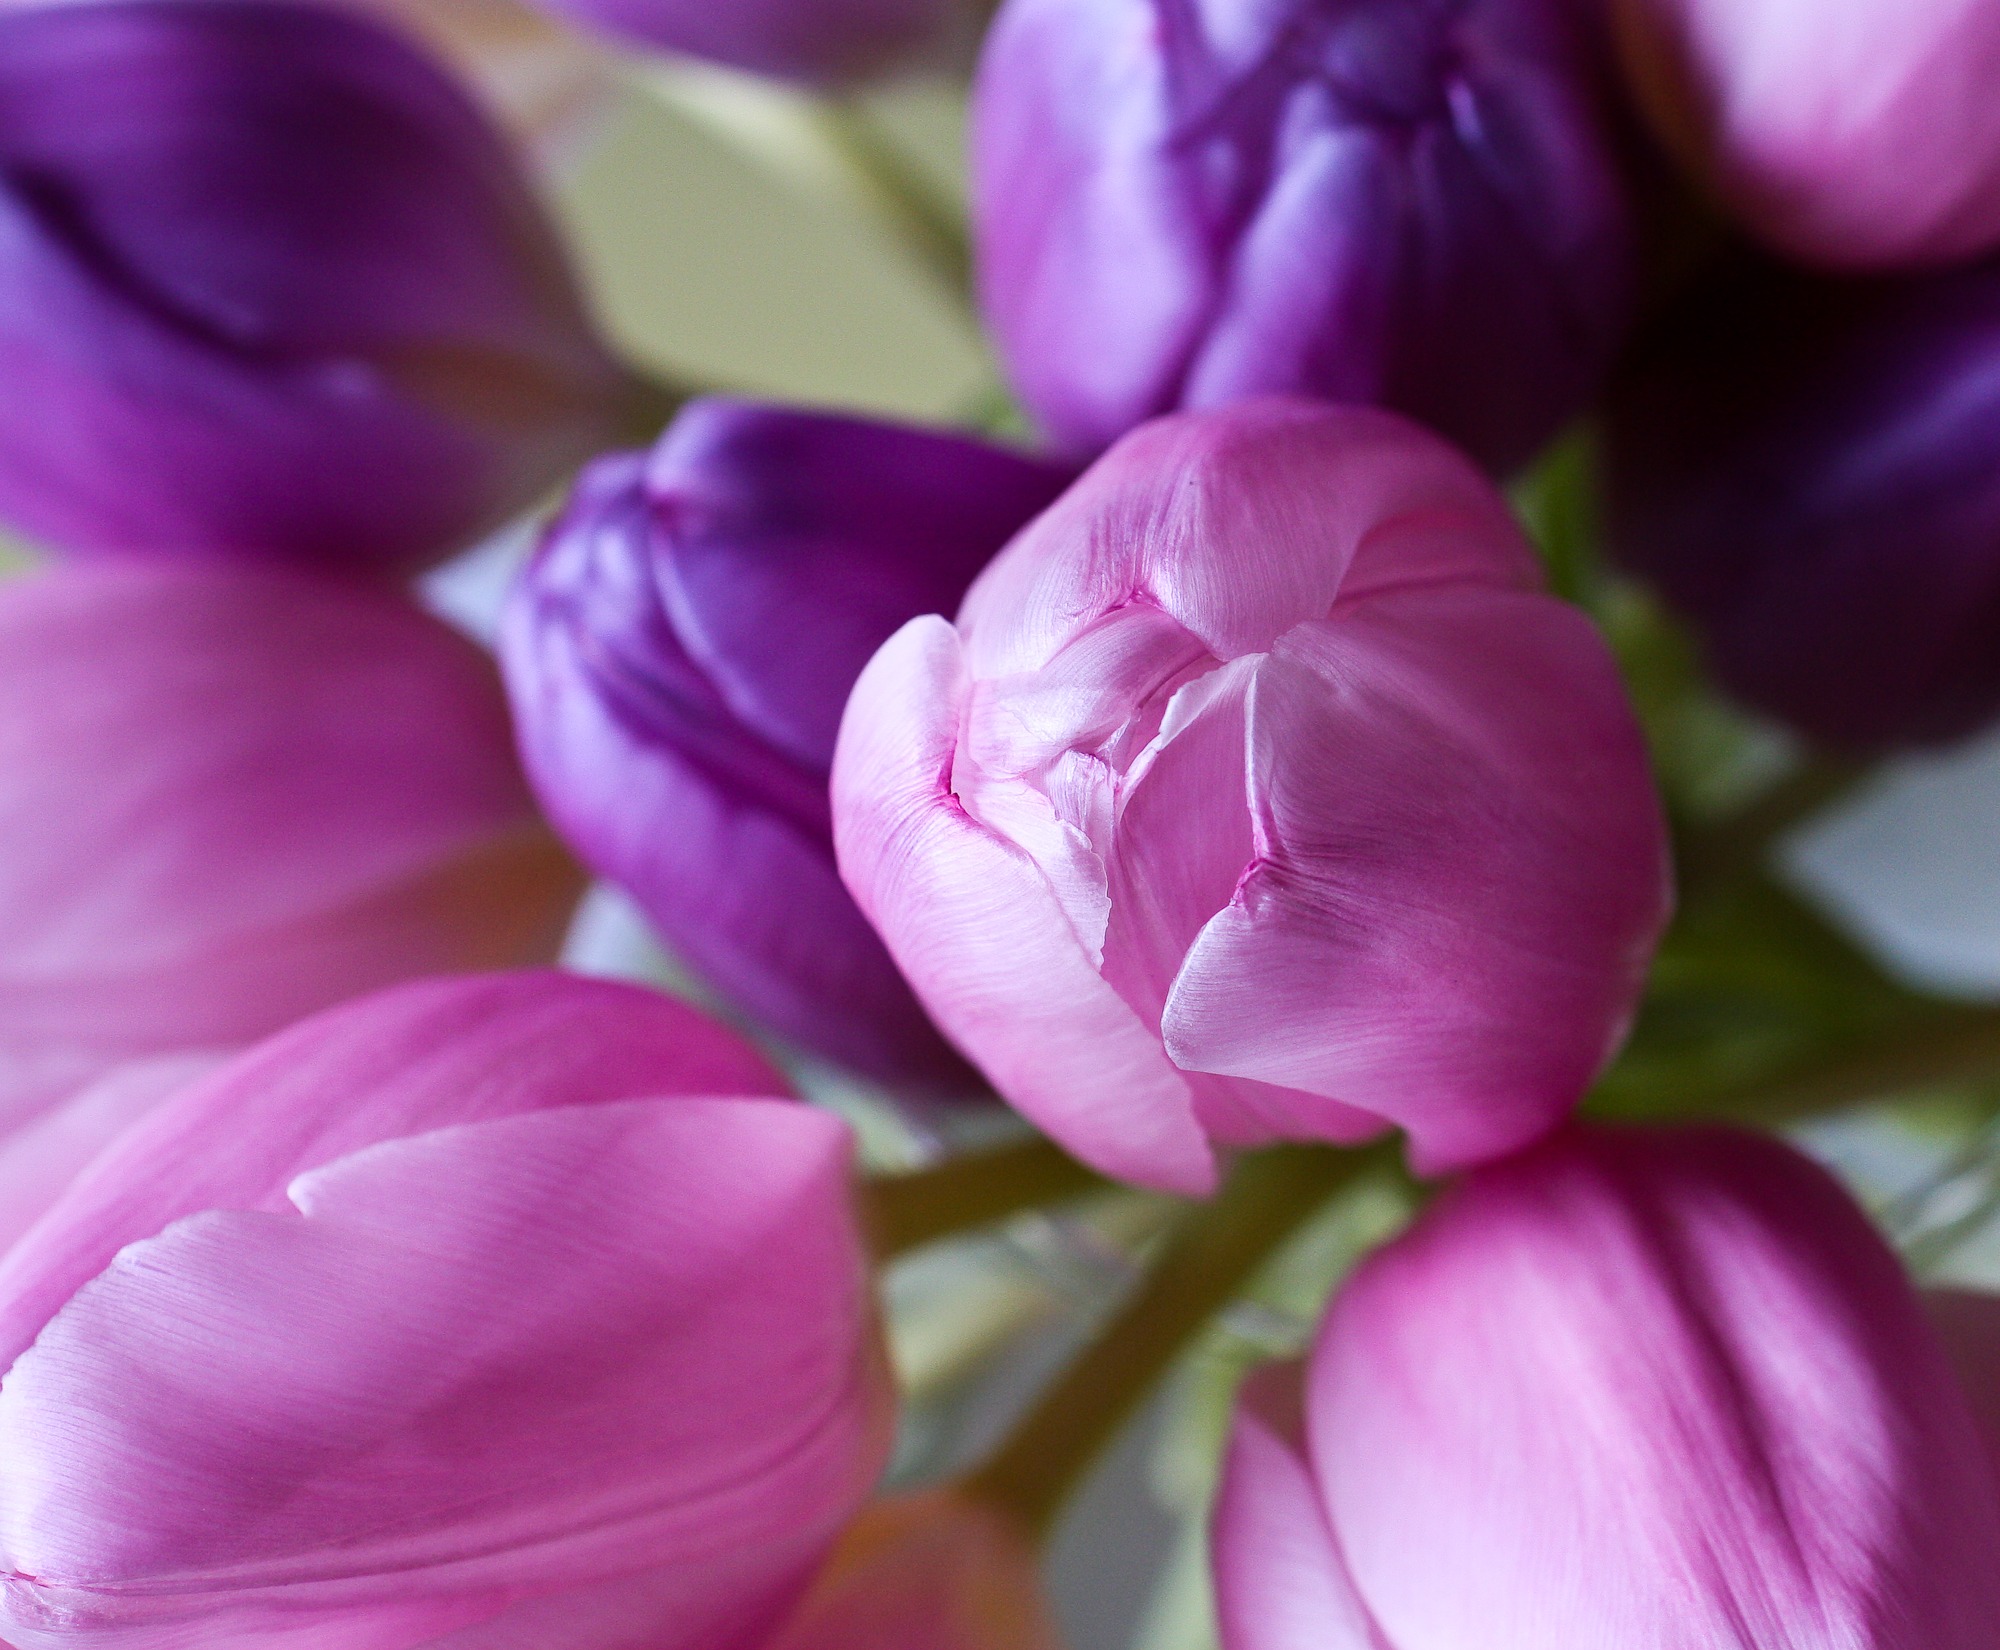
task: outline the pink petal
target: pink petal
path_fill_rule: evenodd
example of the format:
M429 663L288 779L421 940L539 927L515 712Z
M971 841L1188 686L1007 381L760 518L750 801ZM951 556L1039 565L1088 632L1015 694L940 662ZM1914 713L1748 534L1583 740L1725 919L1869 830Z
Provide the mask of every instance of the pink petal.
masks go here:
M887 642L859 679L844 720L832 778L837 843L843 876L941 1029L980 1068L1003 1096L1086 1161L1110 1174L1163 1189L1202 1194L1214 1185L1214 1159L1194 1120L1187 1086L1168 1064L1155 1039L1094 969L1046 879L1026 855L975 823L947 789L967 684L959 640L949 623L934 616L912 621Z
M1040 1597L1033 1550L1027 1539L991 1510L949 1493L934 1493L878 1504L850 1529L800 1611L765 1650L1060 1650L1060 1641Z
M1222 1650L1390 1650L1374 1628L1353 1585L1313 1484L1295 1428L1266 1413L1265 1391L1277 1378L1292 1388L1289 1407L1297 1409L1300 1372L1296 1365L1254 1375L1238 1408L1212 1519L1212 1559Z
M0 596L0 1124L32 1113L52 1092L34 1074L64 1065L74 1079L130 1058L182 1049L238 1046L357 992L438 970L502 965L552 955L577 887L576 875L539 822L514 758L505 701L490 660L395 593L259 569L102 565L8 581Z
M16 1578L3 1606L10 1642L51 1646L87 1629L122 1647L172 1643L197 1619L209 1645L248 1643L313 1617L325 1643L371 1642L377 1612L497 1615L511 1599L663 1571L672 1608L650 1621L650 1650L707 1647L780 1604L870 1487L886 1443L861 1248L848 1203L848 1131L828 1115L779 1101L647 1099L503 1115L367 1147L298 1177L279 1210L221 1209L193 1216L125 1250L58 1313L0 1387L0 1548Z
M1643 746L1606 652L1583 615L1539 596L1461 585L1381 594L1290 634L1258 669L1248 708L1257 847L1236 895L1195 940L1164 1010L1167 1050L1181 1067L1306 1092L1402 1125L1423 1169L1448 1168L1516 1147L1554 1124L1572 1107L1619 1041L1667 910L1664 833ZM1325 1126L1308 1108L1274 1107L1271 1134L1313 1136Z
M782 1095L783 1080L739 1038L679 1002L637 987L550 973L526 973L420 983L391 990L321 1014L228 1064L119 1136L16 1247L0 1259L0 1367L21 1354L54 1312L129 1243L158 1234L174 1221L213 1208L283 1211L293 1178L380 1141L463 1123L614 1100L702 1094Z
M167 1099L213 1071L225 1058L221 1054L183 1053L127 1063L88 1083L29 1123L0 1138L0 1252L4 1252L53 1206L80 1172L126 1129Z
M1524 589L1540 585L1538 566L1503 502L1468 459L1418 426L1379 410L1280 400L1257 400L1210 412L1159 419L1127 436L997 558L974 585L959 615L973 675L982 680L1038 670L1107 610L1141 598L1160 608L1224 661L1268 649L1295 624L1325 617L1337 602L1389 588L1454 579Z
M1475 1174L1357 1274L1334 1306L1313 1359L1308 1402L1312 1466L1351 1575L1396 1650L1600 1650L1615 1646L1985 1650L2000 1616L2000 1501L1970 1415L1900 1266L1847 1196L1823 1172L1777 1141L1733 1131L1571 1131L1535 1151Z

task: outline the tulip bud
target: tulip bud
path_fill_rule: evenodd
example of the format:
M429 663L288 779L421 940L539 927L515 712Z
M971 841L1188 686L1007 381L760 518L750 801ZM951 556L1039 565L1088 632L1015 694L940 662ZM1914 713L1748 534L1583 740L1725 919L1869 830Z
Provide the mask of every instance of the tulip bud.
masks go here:
M1124 440L992 564L951 624L934 617L905 626L862 673L842 727L832 784L841 871L936 1020L1004 1095L1074 1153L1108 1173L1165 1189L1204 1192L1215 1176L1212 1148L1290 1139L1358 1140L1400 1124L1426 1171L1464 1164L1532 1140L1568 1112L1622 1035L1667 908L1664 832L1642 742L1604 643L1580 612L1542 593L1537 565L1499 496L1452 448L1391 414L1284 401L1158 421Z
M832 1116L784 1100L778 1078L737 1038L656 992L534 973L428 982L366 998L302 1023L181 1094L118 1139L0 1264L0 1555L0 1633L21 1650L75 1645L287 1647L533 1644L543 1650L693 1650L752 1643L787 1611L881 1468L888 1400L851 1199L849 1131Z
M1633 225L1581 44L1562 0L1280 0L1252 6L1146 0L1009 0L990 38L978 80L975 120L976 211L984 304L1019 393L1061 443L1088 454L1155 414L1277 392L1387 405L1435 425L1498 472L1518 466L1590 396L1621 337L1630 302Z
M387 29L352 13L269 0L103 0L0 11L0 458L0 517L57 547L94 551L225 554L402 571L439 557L511 518L613 434L626 383L593 336L556 235L501 137L440 71Z
M1610 1646L1816 1650L1988 1650L2000 1612L2000 1494L1963 1394L1901 1268L1845 1193L1816 1167L1776 1141L1725 1130L1571 1132L1513 1161L1476 1172L1356 1274L1330 1311L1289 1418L1256 1392L1239 1416L1215 1519L1214 1560L1225 1649L1604 1650Z
M928 1023L885 951L841 885L834 863L826 785L842 706L872 651L911 616L954 609L972 577L1019 526L1056 496L1070 473L969 439L725 400L690 405L651 454L606 458L589 471L515 593L503 625L502 652L529 770L553 820L590 866L631 893L685 960L719 991L797 1042L872 1075L898 1082L964 1082L969 1076Z
M722 5L710 0L538 0L548 8L640 42L707 59L755 73L808 82L844 81L862 77L918 55L949 38L957 22L962 0L728 0Z
M2000 10L1985 0L1616 0L1614 9L1631 78L1659 135L1749 228L1776 248L1805 260L1847 267L1885 267L1950 261L2000 244Z
M2000 711L2000 258L1953 273L1891 282L1834 282L1751 261L1730 263L1686 296L1640 349L1614 395L1608 424L1612 538L1620 556L1653 579L1696 626L1724 683L1745 699L1831 744L1861 750L1948 739L1974 731Z
M504 697L492 665L461 636L391 595L272 570L121 565L67 570L0 583L0 1132L17 1129L114 1065L184 1051L233 1049L346 997L412 976L551 958L578 888L576 874L538 819L512 752Z
M1040 1598L1033 1550L1008 1522L974 1502L945 1492L880 1503L851 1526L796 1617L762 1650L1060 1650L1060 1640Z

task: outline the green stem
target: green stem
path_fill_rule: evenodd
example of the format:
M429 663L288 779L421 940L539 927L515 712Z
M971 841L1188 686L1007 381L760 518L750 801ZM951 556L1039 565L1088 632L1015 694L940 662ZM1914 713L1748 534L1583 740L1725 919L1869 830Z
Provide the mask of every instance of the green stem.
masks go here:
M1105 1187L1109 1183L1044 1139L1036 1139L1017 1146L969 1155L933 1169L872 1179L863 1192L877 1257L890 1259L938 1239L984 1226L1023 1211L1067 1201Z
M1966 1009L1928 1013L1865 1045L1834 1050L1803 1063L1782 1074L1724 1088L1696 1099L1689 1110L1698 1114L1772 1126L1836 1113L1882 1098L1919 1089L2000 1077L2000 1010Z
M1328 1148L1287 1146L1241 1160L1218 1199L1193 1211L1133 1296L1096 1341L1047 1392L994 1458L967 1482L967 1491L1039 1534L1045 1534L1077 1482L1194 1335L1237 1295L1260 1265L1341 1187L1395 1159L1393 1146L1346 1153Z

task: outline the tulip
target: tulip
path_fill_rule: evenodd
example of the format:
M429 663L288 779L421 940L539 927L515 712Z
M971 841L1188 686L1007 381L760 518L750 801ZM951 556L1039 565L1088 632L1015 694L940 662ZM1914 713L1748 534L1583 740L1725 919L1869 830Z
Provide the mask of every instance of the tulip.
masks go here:
M781 1082L742 1041L670 999L626 985L533 973L419 983L342 1006L261 1045L158 1109L114 1142L0 1263L0 1553L0 1634L22 1650L93 1643L130 1649L533 1645L551 1650L699 1650L753 1644L788 1610L881 1467L888 1402L849 1191L850 1135L837 1119L783 1099Z
M728 0L724 5L708 0L539 0L549 9L631 40L711 60L755 73L808 82L835 82L855 79L921 56L949 38L959 21L960 0Z
M1948 274L1894 282L1832 282L1753 262L1732 262L1686 296L1637 353L1614 397L1608 426L1612 537L1622 558L1654 579L1696 627L1722 680L1745 700L1830 744L1860 751L1949 739L1975 731L2000 711L2000 258Z
M1435 425L1497 472L1515 468L1589 398L1621 337L1631 300L1634 226L1582 42L1562 0L1275 0L1249 7L1154 0L1008 0L987 46L975 94L975 192L983 303L1018 391L1059 442L1088 455L1149 416L1270 392L1387 405Z
M935 1492L882 1503L851 1526L799 1612L763 1650L1060 1650L1060 1640L1039 1595L1033 1553L1021 1535L998 1515L969 1500Z
M131 1061L240 1047L322 1007L385 984L443 970L499 966L553 957L578 887L575 873L539 821L512 752L504 697L492 665L461 636L391 595L274 570L120 563L17 578L0 585L0 1136L30 1124L84 1085Z
M832 783L842 873L939 1025L1015 1105L1093 1167L1161 1189L1202 1193L1214 1184L1213 1148L1293 1138L1353 1141L1400 1124L1427 1172L1514 1148L1549 1128L1573 1105L1623 1033L1667 906L1663 827L1641 740L1606 649L1582 614L1543 593L1535 561L1498 496L1463 457L1394 415L1291 401L1160 420L1123 441L982 574L953 624L930 616L900 630L864 671L845 715Z
M1776 248L1799 258L1840 267L1895 267L1951 261L2000 245L2000 12L1985 0L1617 0L1614 9L1632 80L1660 136L1744 224Z
M890 1082L950 1086L968 1076L929 1023L839 880L833 860L827 781L842 706L872 651L911 616L955 607L970 580L1015 529L1056 496L1070 473L971 440L837 417L727 401L701 401L687 408L651 454L608 457L590 470L515 593L503 623L502 650L528 768L553 820L590 866L631 893L686 961L722 994L804 1046Z
M628 385L591 333L558 239L501 137L446 76L392 32L351 12L266 0L103 0L0 10L0 442L0 518L55 547L159 555L226 555L403 571L443 555L512 518L612 435Z
M1216 1513L1213 1555L1225 1650L1624 1650L1987 1650L2000 1616L2000 1492L1951 1369L1900 1266L1841 1188L1783 1144L1730 1130L1574 1133L1470 1178L1358 1272L1331 1309L1299 1389L1255 1392L1240 1412Z

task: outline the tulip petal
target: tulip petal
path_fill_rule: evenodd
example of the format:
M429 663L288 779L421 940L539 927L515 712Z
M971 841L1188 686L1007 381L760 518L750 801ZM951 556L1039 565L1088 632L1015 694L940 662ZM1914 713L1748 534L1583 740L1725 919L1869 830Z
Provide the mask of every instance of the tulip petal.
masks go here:
M1500 498L1469 461L1434 435L1389 413L1299 401L1258 400L1203 414L1160 419L1126 437L1010 545L973 586L958 616L973 674L981 681L1039 670L1105 612L1137 599L1151 602L1224 661L1267 650L1293 626L1328 616L1336 604L1390 588L1458 580L1503 588L1538 589L1541 578L1532 554Z
M316 1016L232 1062L126 1131L80 1176L32 1233L0 1261L0 1367L26 1349L51 1315L128 1243L159 1234L170 1222L213 1208L284 1210L286 1185L302 1173L383 1140L436 1128L551 1108L645 1097L714 1094L783 1095L784 1081L740 1039L681 1003L636 987L557 974L525 973L419 983L382 993Z
M1193 944L1162 1020L1168 1051L1183 1068L1303 1090L1402 1124L1425 1170L1455 1166L1526 1143L1567 1113L1619 1041L1668 904L1657 876L1665 841L1641 741L1594 630L1580 613L1534 596L1458 587L1383 594L1291 634L1258 670L1249 711L1256 854L1238 892ZM1274 1134L1314 1135L1313 1119L1274 1119Z
M1258 1371L1245 1385L1229 1440L1212 1517L1212 1559L1220 1636L1224 1650L1390 1650L1375 1628L1353 1584L1313 1482L1298 1433L1302 1370L1295 1364ZM1273 1397L1286 1414L1273 1414Z
M24 1126L0 1136L0 1254L4 1252L53 1206L83 1169L120 1134L163 1101L211 1073L223 1060L222 1054L182 1053L115 1066Z
M939 1025L1012 1103L1086 1161L1110 1174L1167 1190L1205 1194L1215 1183L1215 1161L1194 1119L1188 1086L1168 1063L1148 1029L1098 975L1047 880L1026 855L974 822L947 788L968 686L963 652L951 624L933 617L912 621L887 642L858 681L842 727L833 780L836 839L843 876Z
M1628 1645L1744 1650L1982 1650L2000 1617L2000 1497L1964 1399L1900 1267L1848 1196L1817 1167L1776 1141L1735 1131L1577 1131L1467 1179L1408 1234L1364 1264L1334 1306L1313 1359L1308 1391L1310 1458L1351 1576L1396 1650L1595 1650Z
M608 435L625 383L593 335L555 233L504 142L448 76L392 29L333 8L115 2L0 11L0 375L13 389L0 405L0 510L37 536L64 547L115 553L226 555L348 568L418 566L501 526Z
M578 887L576 874L538 820L512 751L505 701L490 662L461 637L389 592L275 572L127 566L74 569L10 581L0 592L0 945L0 1123L10 1122L111 1064L177 1049L231 1047L258 1039L327 1004L418 974L519 963L552 954Z
M883 422L706 397L684 408L648 461L645 486L662 533L661 582L680 640L739 719L806 769L824 774L851 686L878 646L912 616L952 612L973 578L1017 529L1058 496L1075 472L972 439Z
M17 1580L6 1604L9 1640L45 1643L27 1595L140 1646L191 1614L219 1611L210 1644L255 1637L257 1622L315 1609L331 1624L431 1599L483 1594L482 1607L660 1565L690 1577L715 1560L740 1588L743 1554L755 1554L758 1586L682 1598L648 1641L663 1650L726 1638L734 1612L768 1613L866 1492L886 1441L861 1386L875 1368L860 1248L848 1203L849 1135L834 1118L782 1101L674 1099L613 1102L499 1117L370 1146L297 1178L281 1211L217 1209L129 1247L58 1313L0 1388L0 1545Z

